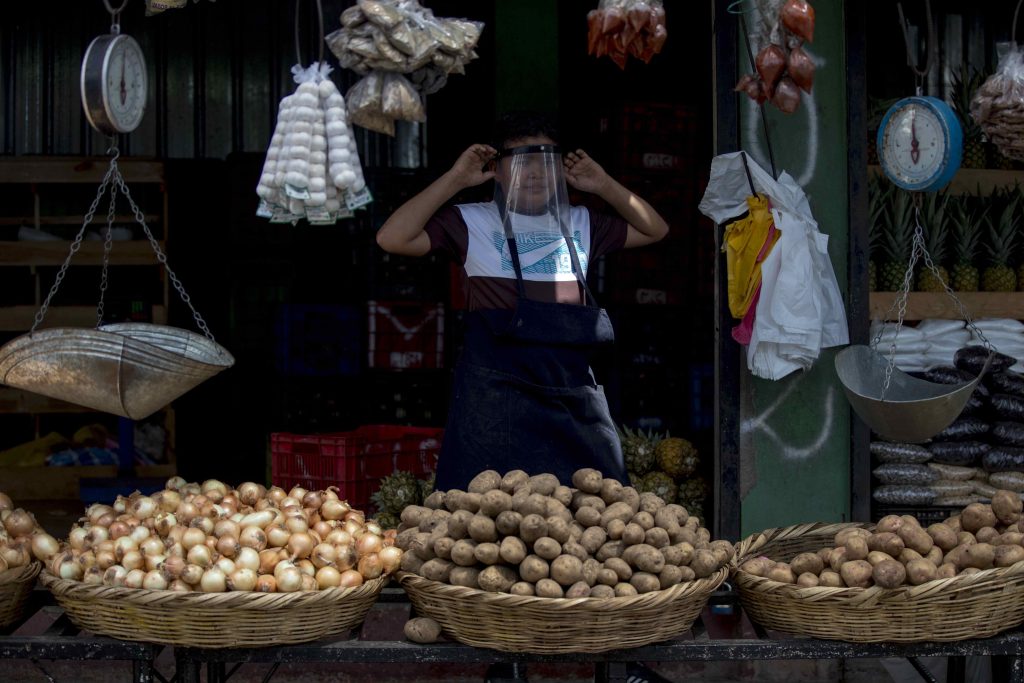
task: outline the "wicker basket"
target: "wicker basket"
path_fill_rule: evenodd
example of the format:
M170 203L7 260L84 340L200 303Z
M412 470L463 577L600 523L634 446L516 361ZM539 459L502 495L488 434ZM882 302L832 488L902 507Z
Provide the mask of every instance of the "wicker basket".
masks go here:
M711 594L727 578L728 570L724 568L707 578L680 584L668 589L630 597L554 599L489 592L432 581L410 573L400 572L398 578L419 614L436 619L447 636L465 644L511 652L523 652L543 654L578 653L595 653L640 646L665 640L689 630Z
M789 561L797 554L832 546L835 533L850 527L874 528L866 524L807 524L770 530L750 536L739 544L733 564L734 578L743 606L754 621L769 629L821 638L861 642L885 642L955 641L990 636L1024 622L1024 561L1008 567L893 589L872 588L804 588L755 576L737 569L744 560L758 556L766 556L777 561Z
M170 645L209 648L258 647L307 642L347 632L361 623L387 581L385 576L355 588L291 593L185 593L93 585L59 579L44 571L40 577L41 583L48 588L76 626L94 633L116 638Z
M42 565L38 562L33 562L25 566L0 572L0 628L5 628L15 623L21 619L27 601L35 584L35 580L41 569Z

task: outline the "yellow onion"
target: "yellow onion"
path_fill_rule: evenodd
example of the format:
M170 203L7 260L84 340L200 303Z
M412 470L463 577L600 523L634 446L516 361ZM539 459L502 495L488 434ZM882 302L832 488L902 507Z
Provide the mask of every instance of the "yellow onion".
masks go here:
M138 544L129 536L124 536L117 539L114 543L114 552L119 561L122 560L126 553L138 550Z
M272 573L280 560L278 549L266 549L259 552L260 564L258 569L260 574Z
M114 512L110 512L98 518L94 523L97 526L109 528L108 527L117 520Z
M301 501L308 491L304 488L300 486L296 485L288 492L288 496L296 499Z
M284 593L296 592L302 589L302 573L293 565L282 569L275 569L275 577L277 585L277 591Z
M104 570L101 570L98 566L93 566L86 570L82 580L83 583L90 585L102 585L103 581Z
M315 577L307 574L302 574L301 579L301 586L300 590L305 591L314 591L318 590L318 586Z
M89 522L95 524L99 519L105 515L110 514L115 512L111 506L103 505L97 503L89 506L86 510L86 516Z
M180 557L167 557L158 568L163 574L165 578L169 582L180 578L187 565L185 559Z
M200 583L200 587L202 591L207 593L220 592L225 592L227 589L227 578L224 572L219 568L213 567L206 570L202 576Z
M364 581L363 576L360 572L352 569L347 569L341 573L341 578L340 583L342 587L354 587L362 585Z
M237 538L240 534L241 528L238 523L227 519L221 519L215 523L214 534L217 538L223 538L225 535Z
M153 498L146 496L140 496L133 501L129 506L129 510L132 515L138 519L144 520L154 516L159 510L157 503Z
M258 501L266 494L266 489L262 485L252 482L245 482L238 487L237 491L239 500L243 505L255 506Z
M226 510L230 516L238 512L239 506L239 502L237 496L231 493L229 493L222 498L219 505Z
M247 568L256 571L260 569L260 557L258 551L248 547L241 547L234 559L236 566L240 568Z
M170 512L158 512L155 518L155 529L160 536L166 537L169 533L177 524L176 516Z
M252 591L256 586L259 576L254 570L247 568L240 568L228 576L227 583L228 590L237 591Z
M391 574L398 570L401 564L402 552L399 548L392 546L381 550L378 554L383 567L384 574Z
M377 553L383 549L383 542L381 537L372 533L364 533L356 542L356 549L359 557Z
M282 489L276 486L271 486L267 492L267 498L272 501L276 505L280 505L280 502L289 495Z
M124 521L118 520L110 524L108 528L109 539L110 538L115 540L129 535L131 531L131 527Z
M147 572L143 581L142 586L144 589L155 590L163 590L167 589L169 583L162 573L157 570L152 570Z
M181 524L189 525L200 513L199 507L190 501L183 501L176 510L176 516Z
M62 558L55 573L59 578L74 581L80 581L84 575L84 569L70 554L66 553Z
M193 588L185 582L179 579L176 579L169 584L168 589L169 590L177 592L191 592Z
M376 579L383 573L383 564L378 554L374 553L363 556L359 561L357 569L366 579Z
M309 533L303 532L298 533L293 533L289 539L286 547L293 557L303 559L309 556L316 544L313 537Z
M186 556L187 552L182 544L178 543L174 543L169 546L165 554L169 557L179 557L183 558Z
M303 559L295 563L296 567L305 575L311 576L315 576L316 568L311 561L307 559Z
M151 536L150 530L146 526L139 525L132 530L130 536L137 544L141 544L143 541Z
M179 476L173 476L167 481L166 486L167 489L178 491L187 484L186 480Z
M324 541L335 545L351 545L353 542L353 537L349 532L341 528L336 528L329 533L325 538Z
M329 566L324 566L317 571L315 578L319 589L323 589L332 588L340 586L341 578L341 573L333 567Z
M333 528L329 522L321 520L313 524L311 528L319 537L323 539L333 531Z
M111 550L100 550L95 553L96 559L96 565L102 572L118 563L114 552Z
M125 587L134 588L142 588L147 573L140 569L129 570L125 578Z
M351 545L339 545L335 547L337 551L335 562L335 566L342 571L352 568L357 563L357 558L355 548Z
M9 568L16 568L28 565L31 561L31 557L27 548L21 543L16 543L5 546L0 544L0 555L6 562Z
M268 593L272 593L276 592L276 580L273 575L261 574L258 578L257 583L254 589L257 592Z
M167 559L166 555L144 555L145 567L148 573L150 571L158 570L161 564Z
M199 584L204 571L203 567L193 564L187 564L181 574L180 579L191 586L195 586Z
M210 517L200 516L193 519L190 524L190 527L202 530L205 536L211 536L214 528L214 522Z
M147 556L154 555L161 555L165 553L166 549L165 543L159 537L150 536L144 540L139 544L139 548L142 553Z
M332 566L337 557L337 551L334 546L325 542L315 546L311 554L312 563L318 568L328 566Z
M224 557L220 557L214 562L214 567L218 568L227 576L234 572L237 568L233 560Z
M69 533L68 542L72 549L80 551L84 550L86 546L86 540L88 532L85 528L77 526L73 527Z
M166 542L170 544L180 544L183 536L188 529L180 525L178 525L170 530L166 537Z
M105 586L124 586L128 572L123 566L115 565L110 567L104 572L102 581Z
M302 504L304 508L316 510L320 508L324 501L323 491L308 491L302 498Z
M291 534L287 529L275 524L273 524L265 529L269 547L282 548L288 543Z
M120 561L121 565L130 571L132 570L143 569L145 566L145 558L140 552L134 550L125 552Z
M307 520L299 512L299 514L287 517L285 521L285 528L293 534L308 532L309 526Z
M324 501L319 513L324 520L341 520L350 509L348 505L340 500L333 499L329 499Z
M13 502L11 498L7 495L3 493L0 493L0 511L5 510L13 510Z
M263 511L251 513L243 517L238 524L242 528L255 526L261 529L265 529L273 522L276 515L272 510L264 510Z
M181 495L177 491L171 490L163 490L151 496L157 504L160 510L167 512L176 512L182 501Z
M267 547L268 539L266 533L259 526L245 526L239 534L239 544L245 547L260 551Z
M184 548L187 551L196 546L204 543L206 539L206 536L201 529L193 528L189 528L182 533L181 543Z
M59 551L60 546L57 540L51 535L44 533L38 533L31 537L31 546L32 554L39 560L44 562Z
M219 554L228 558L234 558L237 554L241 547L236 537L227 535L218 539L216 545L216 549Z
M205 569L211 566L213 562L213 553L209 547L204 544L200 544L190 549L187 553L187 559L189 563L197 565Z

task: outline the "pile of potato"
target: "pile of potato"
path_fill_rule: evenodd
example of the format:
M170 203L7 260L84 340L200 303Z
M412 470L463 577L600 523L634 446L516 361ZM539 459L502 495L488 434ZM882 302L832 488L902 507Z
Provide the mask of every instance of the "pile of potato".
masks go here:
M552 598L612 598L656 591L712 575L733 557L734 548L728 541L710 541L710 533L680 505L668 504L653 494L639 492L590 468L574 472L571 487L562 484L554 474L529 475L518 469L503 475L490 469L471 480L467 490L434 491L421 505L404 508L396 544L403 549L402 569L435 581L496 592Z
M873 532L862 528L846 528L835 535L835 547L799 554L789 562L775 562L765 556L747 560L739 567L742 572L804 587L854 587L865 588L875 585L885 588L914 585L998 567L1006 567L1024 560L1024 524L1021 520L1023 506L1019 495L1001 489L992 498L991 504L973 503L945 521L922 528L915 517L890 515L881 519Z

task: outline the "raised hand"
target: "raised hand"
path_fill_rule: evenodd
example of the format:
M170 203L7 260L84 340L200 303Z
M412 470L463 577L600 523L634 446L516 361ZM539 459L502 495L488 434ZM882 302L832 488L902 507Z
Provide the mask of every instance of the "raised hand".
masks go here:
M497 156L497 151L491 146L484 144L474 144L465 150L454 163L449 173L461 187L471 187L481 184L494 177L494 171L485 169L486 164Z
M600 194L607 189L611 179L602 167L581 149L568 153L564 160L566 180L569 185L578 190L591 193Z

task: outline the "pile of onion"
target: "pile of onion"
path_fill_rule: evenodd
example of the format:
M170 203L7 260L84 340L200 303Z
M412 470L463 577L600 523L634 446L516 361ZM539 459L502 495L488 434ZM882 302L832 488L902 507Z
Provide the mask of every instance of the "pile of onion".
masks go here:
M71 531L65 546L47 564L48 571L59 578L100 585L188 592L252 591L270 593L353 587L398 570L402 551L394 545L395 530L386 531L338 498L336 490L308 491L297 486L289 491L248 482L233 490L218 480L209 480L200 485L175 477L168 481L166 489L150 496L137 492L126 498L119 496L112 506L93 504Z
M59 543L54 537L48 534L40 527L32 514L20 508L15 508L10 497L0 491L0 572L25 566L36 560L45 562L59 551Z

